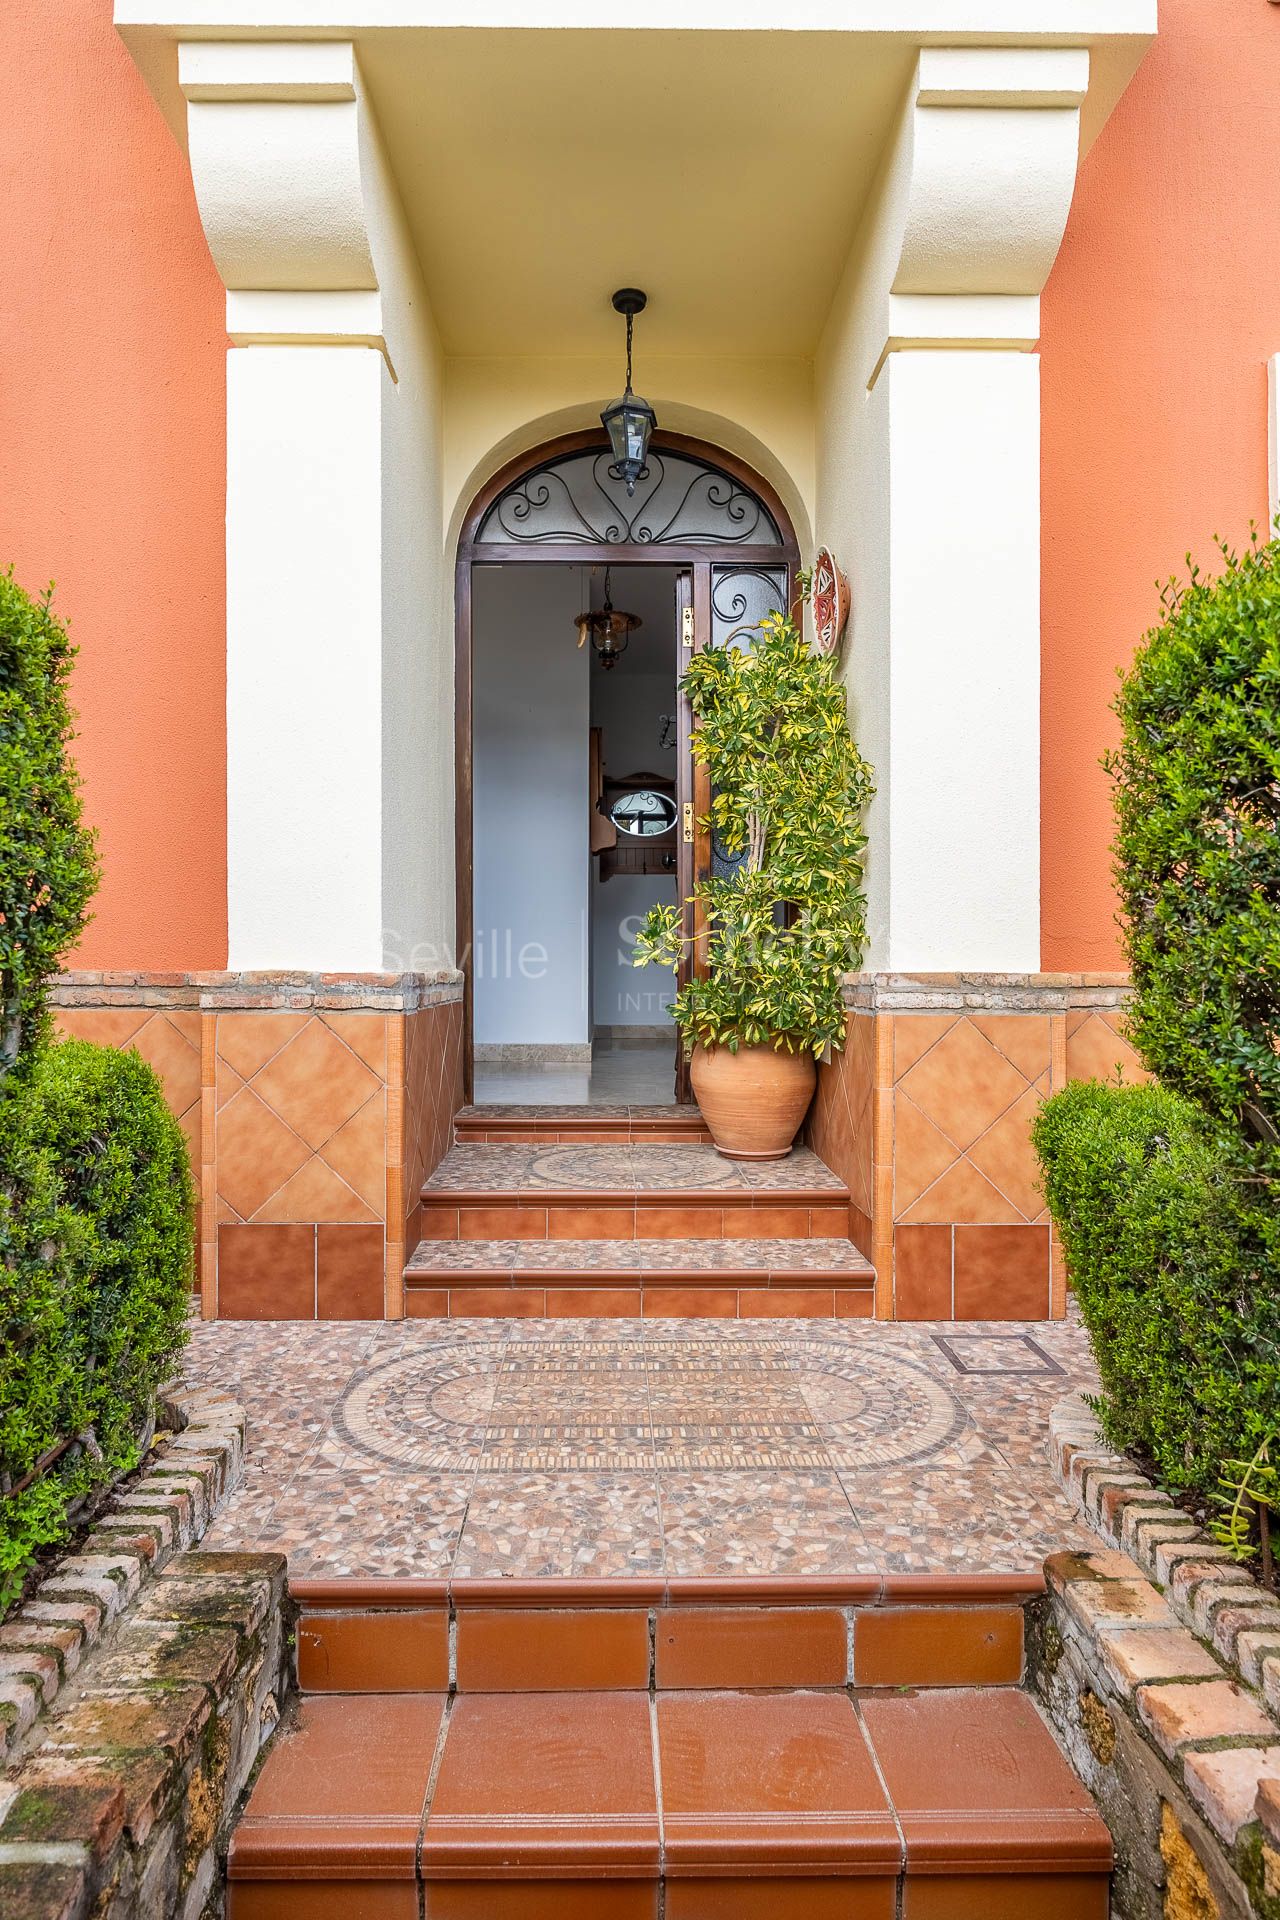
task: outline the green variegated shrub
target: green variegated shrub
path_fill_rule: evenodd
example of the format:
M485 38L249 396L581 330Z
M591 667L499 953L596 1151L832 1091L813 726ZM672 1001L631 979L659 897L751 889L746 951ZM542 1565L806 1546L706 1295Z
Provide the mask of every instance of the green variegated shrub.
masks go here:
M699 880L693 898L706 917L705 951L671 1006L687 1048L768 1044L786 1051L820 1053L843 1045L845 1022L840 980L860 963L865 940L863 813L873 790L871 771L854 746L833 658L814 654L791 619L768 616L752 649L708 648L696 654L683 680L695 720L692 752L710 774L712 810L702 823L735 869ZM677 966L692 946L680 905L653 908L635 947L635 963Z

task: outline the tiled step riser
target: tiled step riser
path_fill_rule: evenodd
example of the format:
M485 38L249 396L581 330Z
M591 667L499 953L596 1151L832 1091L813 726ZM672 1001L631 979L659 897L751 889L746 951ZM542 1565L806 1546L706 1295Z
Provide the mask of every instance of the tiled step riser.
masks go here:
M669 1195L612 1198L590 1195L546 1201L545 1196L487 1194L473 1197L427 1192L422 1196L419 1238L436 1241L516 1239L601 1240L661 1239L846 1239L851 1231L848 1203L801 1195L781 1205L776 1199L759 1205L747 1194L740 1203L720 1196L706 1200L673 1200Z
M540 1145L601 1144L635 1144L674 1145L711 1142L711 1134L697 1108L610 1108L551 1106L538 1111L482 1106L461 1110L454 1119L454 1138L458 1145L533 1143Z
M956 1605L715 1606L706 1604L572 1608L485 1606L479 1596L467 1604L342 1611L304 1607L297 1628L298 1681L303 1693L658 1691L729 1689L953 1688L963 1686L1017 1686L1023 1674L1024 1610L1013 1601Z
M690 1275L690 1285L672 1284L666 1274L661 1285L601 1287L597 1276L552 1288L504 1282L445 1288L405 1284L405 1317L417 1319L514 1318L582 1319L640 1318L755 1319L798 1318L874 1318L874 1283L858 1282L831 1289L793 1286L742 1288L707 1285L707 1274Z

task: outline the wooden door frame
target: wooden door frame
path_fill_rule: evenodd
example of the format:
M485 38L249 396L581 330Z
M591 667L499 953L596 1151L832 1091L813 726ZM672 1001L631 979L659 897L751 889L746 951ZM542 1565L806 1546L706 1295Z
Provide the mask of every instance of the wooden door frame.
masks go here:
M781 532L781 542L764 545L740 545L554 542L477 547L476 537L488 511L503 492L529 472L571 454L609 448L605 431L597 427L561 436L517 456L493 475L475 495L460 527L455 568L455 962L464 974L464 1099L472 1101L474 1065L474 991L472 949L474 934L473 594L472 576L475 566L526 564L657 566L677 571L695 568L695 645L700 644L710 620L709 594L698 591L698 580L707 580L712 565L787 564L789 596L793 594L800 555L791 517L773 486L746 463L711 443L675 433L655 432L653 451L677 453L720 471L762 501ZM677 653L677 682L683 670Z

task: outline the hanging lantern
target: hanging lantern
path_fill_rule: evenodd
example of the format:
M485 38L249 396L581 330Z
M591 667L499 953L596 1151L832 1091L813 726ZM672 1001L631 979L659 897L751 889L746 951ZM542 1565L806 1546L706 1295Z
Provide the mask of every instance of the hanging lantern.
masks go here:
M645 309L647 297L642 290L627 288L614 292L612 306L626 318L626 385L623 395L609 404L600 416L608 435L615 460L609 470L611 476L622 481L629 497L634 495L636 484L645 475L649 440L657 425L656 412L648 401L635 394L632 387L632 341L634 316Z
M610 671L627 647L630 634L642 625L641 618L631 613L614 609L611 600L611 569L605 568L604 601L602 608L585 612L576 617L575 624L578 630L578 648L582 647L589 638L602 667Z

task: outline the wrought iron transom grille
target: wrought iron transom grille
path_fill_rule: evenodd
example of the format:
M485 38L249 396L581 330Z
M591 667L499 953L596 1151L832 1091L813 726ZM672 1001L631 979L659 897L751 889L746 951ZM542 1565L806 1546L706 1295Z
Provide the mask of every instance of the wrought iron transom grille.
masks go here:
M611 454L607 448L579 451L558 457L520 477L489 507L476 536L476 545L601 544L669 545L686 547L781 546L784 536L762 499L734 478L708 463L671 451L652 450L633 499L628 499L622 482L609 476Z

